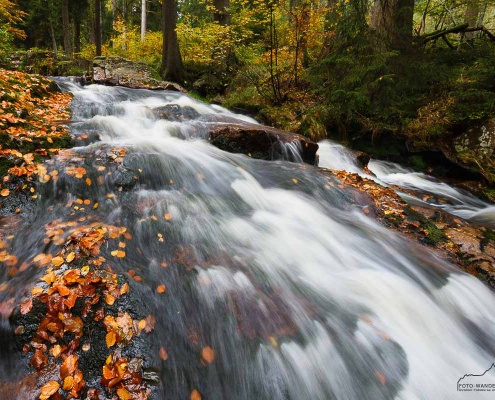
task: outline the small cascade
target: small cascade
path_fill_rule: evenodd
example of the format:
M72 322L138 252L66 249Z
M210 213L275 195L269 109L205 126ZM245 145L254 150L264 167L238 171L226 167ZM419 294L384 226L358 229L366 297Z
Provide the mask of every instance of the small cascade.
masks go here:
M327 140L319 142L319 166L327 168L352 172L373 180L383 185L396 187L400 196L409 203L437 207L465 219L486 224L490 226L495 226L495 206L481 200L465 190L457 188L426 174L414 171L392 162L382 161L372 159L368 164L368 168L373 174L366 173L358 164L356 158L350 150L341 145ZM432 196L427 196L427 200L422 199L424 194ZM409 189L406 193L399 188Z
M56 254L72 231L83 225L121 227L127 235L121 244L102 246L99 253L114 273L127 277L136 306L157 320L147 345L139 349L157 381L152 398L184 399L197 389L205 399L245 400L414 399L463 399L462 393L457 391L457 382L466 374L483 373L495 360L495 295L477 279L459 271L424 248L375 223L353 204L352 196L335 181L333 185L312 166L282 161L270 162L221 151L204 140L207 122L218 118L253 123L249 118L233 114L217 106L208 106L181 94L90 85L82 87L61 77L59 85L74 94L71 130L79 146L56 155L45 167L59 179L40 185L36 216L19 233L13 249L21 264L43 253ZM345 149L326 142L321 145L320 166L355 169ZM43 272L31 269L11 278L1 270L0 282L8 279L17 292L7 294L22 297ZM171 104L196 111L173 121L157 118L154 110ZM1 356L4 376L15 377L23 364L6 351ZM371 165L381 182L391 182L392 175L400 173L375 162ZM286 145L287 160L298 161L299 147ZM104 364L109 348L102 346L100 359ZM491 398L491 393L479 392L475 398ZM7 300L6 292L0 292L0 301ZM469 207L483 207L473 200ZM100 384L96 378L86 386ZM400 172L412 179L412 172Z

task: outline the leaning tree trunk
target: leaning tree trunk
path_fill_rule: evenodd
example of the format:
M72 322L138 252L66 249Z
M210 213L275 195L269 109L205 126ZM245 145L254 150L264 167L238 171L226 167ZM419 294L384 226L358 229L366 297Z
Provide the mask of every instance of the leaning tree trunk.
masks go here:
M69 10L69 0L62 0L62 17L63 31L63 35L64 49L67 56L72 57L72 52L71 35L70 31Z
M375 0L373 7L370 27L375 30L381 37L387 45L396 50L408 50L412 44L413 20L414 0Z
M161 70L163 79L173 81L179 83L183 83L185 77L185 73L181 57L177 35L176 29L177 21L177 7L176 0L163 0L162 13L163 47L162 45L162 63Z
M95 0L95 40L96 52L96 56L101 56L102 52L102 43L101 22L101 0Z

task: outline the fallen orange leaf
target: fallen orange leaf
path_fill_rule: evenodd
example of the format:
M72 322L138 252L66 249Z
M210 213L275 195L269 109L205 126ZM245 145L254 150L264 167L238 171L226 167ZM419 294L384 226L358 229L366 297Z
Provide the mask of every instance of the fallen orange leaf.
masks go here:
M72 376L68 376L64 379L63 386L63 390L65 390L67 391L72 389L74 385L74 379Z
M126 283L124 283L120 289L120 294L123 295L128 293L129 291L129 285L126 281Z
M119 400L130 400L132 399L132 395L124 388L120 388L118 389L117 390L117 394L119 398Z
M103 368L103 377L106 379L110 380L114 378L115 377L115 373L114 373L113 369L112 369L106 365L104 365Z
M74 252L70 252L67 256L66 258L66 262L70 263L70 262L74 260L75 256L75 253Z
M106 343L109 348L115 345L117 337L115 331L111 331L107 333L106 338Z
M59 256L57 256L52 259L52 264L56 266L57 267L63 264L64 262L64 261L63 257Z
M77 368L78 364L78 357L75 355L69 355L64 361L61 366L60 369L60 376L63 380L64 379L68 376L73 375Z
M163 293L167 290L166 289L165 285L159 285L157 288L157 292L159 293Z
M115 301L115 297L108 293L107 293L105 297L105 300L106 304L111 305L113 305Z
M214 360L215 356L214 351L210 346L207 346L202 349L202 358L208 363L212 363Z
M375 371L375 375L382 385L385 385L386 383L386 379L385 375L381 372L379 371Z
M159 355L162 360L166 361L169 357L167 352L165 348L163 347L161 347L159 351Z
M21 314L24 315L28 313L32 308L33 304L32 303L32 299L28 299L21 304L20 309Z
M45 400L47 399L58 391L60 387L59 383L55 381L50 381L44 385L41 389L41 392L40 399Z

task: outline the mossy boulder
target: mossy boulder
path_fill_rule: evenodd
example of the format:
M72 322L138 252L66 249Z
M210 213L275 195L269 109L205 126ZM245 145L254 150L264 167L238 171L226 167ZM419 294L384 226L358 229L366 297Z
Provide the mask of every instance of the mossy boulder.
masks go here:
M52 51L34 48L26 51L19 51L12 53L6 63L5 67L10 70L15 70L35 74L55 76L84 76L90 71L91 61L83 59L77 59L71 58L61 55L55 55Z
M446 151L448 158L454 158L460 164L470 169L481 173L490 183L495 184L495 117L482 123L479 123L471 127L454 139L452 144Z
M186 92L181 86L175 83L160 80L159 74L144 63L130 61L121 57L98 57L93 60L93 82L99 84L114 86L121 86L131 88L141 88L155 90L166 90Z

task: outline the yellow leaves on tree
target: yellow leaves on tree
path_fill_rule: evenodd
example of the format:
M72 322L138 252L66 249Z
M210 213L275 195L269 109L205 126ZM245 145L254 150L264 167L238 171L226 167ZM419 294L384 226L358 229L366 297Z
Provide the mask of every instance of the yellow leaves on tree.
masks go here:
M17 6L15 1L7 0L0 0L0 23L7 23L11 25L14 25L22 22L27 15L24 11L19 10ZM24 31L13 26L9 30L13 35L22 40L26 38L26 35Z

